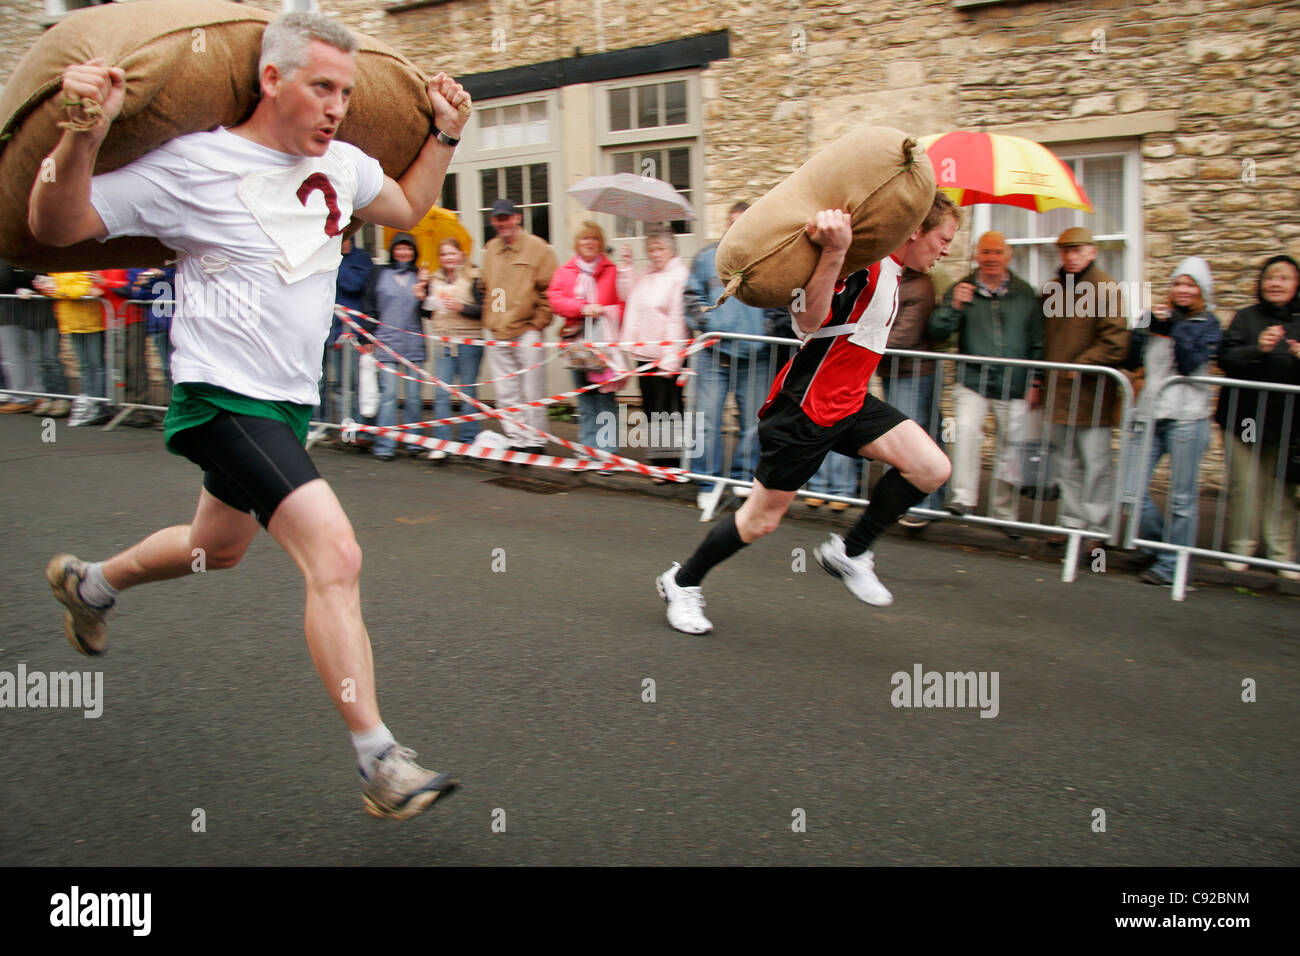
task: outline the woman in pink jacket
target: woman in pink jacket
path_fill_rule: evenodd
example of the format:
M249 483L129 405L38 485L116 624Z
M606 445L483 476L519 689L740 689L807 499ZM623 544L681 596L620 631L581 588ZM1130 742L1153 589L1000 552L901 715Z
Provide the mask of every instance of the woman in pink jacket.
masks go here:
M595 222L582 222L574 241L575 256L554 271L547 293L553 311L564 319L561 338L576 341L616 341L624 304L617 287L617 267L604 255L605 239L603 232ZM579 420L579 443L610 452L618 451L616 391L618 387L620 361L615 350L569 349L569 362L577 389L600 381L606 384L578 396ZM602 469L598 474L613 474Z
M634 366L654 362L657 367L639 377L643 408L651 423L660 422L660 428L650 430L650 436L660 440L651 446L647 459L651 464L677 466L681 464L683 429L683 387L675 383L682 366L681 350L685 348L684 341L690 338L684 319L684 293L689 271L676 255L675 236L668 230L647 231L645 245L651 269L634 278L631 249L625 246L618 276L620 290L625 298L622 340L628 342L653 342L677 340L680 345L642 345L628 348ZM656 483L664 483L665 479L655 478Z

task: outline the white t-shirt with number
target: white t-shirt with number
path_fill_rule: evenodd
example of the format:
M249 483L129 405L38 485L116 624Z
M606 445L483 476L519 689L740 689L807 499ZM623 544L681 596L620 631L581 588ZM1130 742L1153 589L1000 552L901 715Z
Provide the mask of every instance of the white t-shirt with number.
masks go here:
M378 162L350 144L334 141L321 158L284 154L221 129L180 136L125 167L93 178L90 201L108 228L108 238L133 235L153 236L179 253L173 327L173 381L209 383L252 398L316 405L323 347L331 325L343 230L355 209L368 205L381 191L384 173Z

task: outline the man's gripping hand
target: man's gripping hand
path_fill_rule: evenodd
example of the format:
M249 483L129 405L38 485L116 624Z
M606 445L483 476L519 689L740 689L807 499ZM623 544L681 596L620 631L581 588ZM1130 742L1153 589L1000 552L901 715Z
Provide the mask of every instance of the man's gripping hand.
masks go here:
M63 104L72 108L72 119L62 126L74 132L90 134L102 140L111 124L122 111L125 93L125 72L120 68L106 66L102 59L96 58L83 63L70 66L64 71L62 88Z
M471 96L460 85L441 71L429 82L427 90L437 128L451 137L459 139L472 111Z
M810 241L822 247L823 252L843 252L848 250L853 238L851 217L848 213L838 209L821 210L806 222L805 229Z

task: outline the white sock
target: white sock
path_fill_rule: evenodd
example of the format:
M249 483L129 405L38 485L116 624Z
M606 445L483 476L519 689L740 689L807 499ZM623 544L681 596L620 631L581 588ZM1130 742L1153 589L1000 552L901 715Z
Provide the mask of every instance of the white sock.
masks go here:
M367 779L372 776L380 755L397 742L385 724L381 723L375 728L358 733L351 733L351 740L357 755L358 765Z
M78 592L83 601L95 608L103 609L113 606L119 591L108 583L103 572L103 562L95 562L87 565L85 576L78 586Z

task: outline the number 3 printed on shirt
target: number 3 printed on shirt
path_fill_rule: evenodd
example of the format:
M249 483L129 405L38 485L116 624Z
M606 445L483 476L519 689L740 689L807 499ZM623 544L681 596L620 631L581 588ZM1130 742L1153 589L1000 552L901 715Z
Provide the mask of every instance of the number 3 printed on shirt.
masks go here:
M340 213L337 203L337 194L331 182L324 173L316 172L303 181L296 193L298 199L305 206L310 195L317 190L321 192L329 212L324 227L326 235L332 237L339 235L342 231L339 227Z

